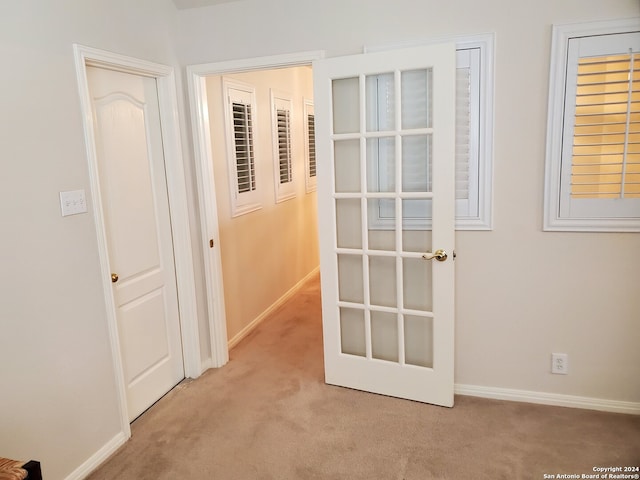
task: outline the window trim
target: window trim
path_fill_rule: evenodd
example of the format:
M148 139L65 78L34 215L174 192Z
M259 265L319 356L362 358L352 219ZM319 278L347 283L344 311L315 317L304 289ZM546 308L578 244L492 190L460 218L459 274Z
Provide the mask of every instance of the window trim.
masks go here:
M371 46L365 46L364 53L448 42L454 42L457 50L480 49L479 71L479 107L478 163L477 167L478 181L478 194L477 217L456 217L455 230L484 231L493 230L493 170L494 120L494 95L495 69L494 65L495 33L487 33L478 35L444 36L418 41L403 42L391 45ZM424 220L420 228L424 229Z
M225 118L225 128L229 186L230 204L232 218L258 210L262 208L260 188L258 180L258 163L256 149L258 141L257 131L258 117L255 86L226 77L222 78L222 84ZM248 192L239 192L236 160L235 139L232 114L233 103L232 99L234 95L233 90L249 96L253 121L252 127L254 169L254 175L256 179L256 188Z
M296 190L295 157L293 153L293 137L292 132L295 118L292 98L290 94L271 88L270 93L273 156L274 182L275 202L279 203L296 197ZM280 160L278 124L278 110L282 110L282 106L287 108L289 115L288 136L291 179L284 184L280 182Z
M573 38L628 33L640 31L640 18L571 24L553 25L551 58L550 67L545 171L543 231L622 232L640 232L640 218L587 218L563 217L560 212L561 190L561 169L564 126L565 89L569 42Z

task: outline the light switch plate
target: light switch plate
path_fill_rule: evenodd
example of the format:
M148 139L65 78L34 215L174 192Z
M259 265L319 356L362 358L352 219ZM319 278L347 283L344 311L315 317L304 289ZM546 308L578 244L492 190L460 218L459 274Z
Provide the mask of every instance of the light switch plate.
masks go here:
M87 208L85 194L85 190L77 190L73 191L68 191L60 192L60 196L61 212L63 217L87 212Z

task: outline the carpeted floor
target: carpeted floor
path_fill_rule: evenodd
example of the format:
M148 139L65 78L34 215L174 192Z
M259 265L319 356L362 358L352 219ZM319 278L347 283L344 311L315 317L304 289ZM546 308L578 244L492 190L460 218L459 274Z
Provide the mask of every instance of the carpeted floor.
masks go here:
M640 465L640 417L565 408L457 396L455 408L450 409L324 385L323 376L319 282L316 278L233 350L229 364L222 369L210 370L197 380L183 382L132 424L132 439L90 476L89 480L166 479L264 480L279 479L419 480L440 479L541 479L560 474L594 474L593 467Z

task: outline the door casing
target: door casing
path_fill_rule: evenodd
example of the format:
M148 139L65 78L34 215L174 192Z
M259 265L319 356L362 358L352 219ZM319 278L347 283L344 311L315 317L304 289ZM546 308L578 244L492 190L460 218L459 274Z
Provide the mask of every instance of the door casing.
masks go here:
M324 58L324 51L309 51L297 53L222 62L193 65L187 67L187 78L197 179L202 234L200 239L201 247L204 253L205 280L206 284L211 350L212 354L211 363L205 366L217 368L225 365L229 361L221 257L219 245L219 234L218 217L208 114L206 86L206 76L268 69L311 65L313 60Z
M126 391L117 327L116 310L111 282L107 248L106 231L99 191L98 166L91 103L86 71L86 66L91 66L155 78L157 83L165 161L166 175L174 250L183 356L186 377L196 378L204 371L201 359L195 287L187 202L187 196L180 135L174 71L171 67L84 46L74 43L74 51L78 86L83 117L84 134L90 181L90 195L95 222L103 291L115 379L119 402L122 432L126 439L132 436L127 412Z

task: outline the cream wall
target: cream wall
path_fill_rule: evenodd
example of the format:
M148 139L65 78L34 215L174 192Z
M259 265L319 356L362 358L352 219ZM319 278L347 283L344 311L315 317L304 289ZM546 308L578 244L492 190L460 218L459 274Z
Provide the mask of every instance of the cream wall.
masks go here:
M223 272L228 338L232 340L319 264L318 245L316 192L305 192L305 163L303 111L303 99L313 100L312 70L307 67L292 68L235 74L225 76L254 86L256 90L255 151L257 182L262 209L233 218L231 212L230 198L229 165L227 159L222 76L207 78L207 95L209 103L209 115ZM274 188L274 161L271 123L270 87L290 95L292 99L291 140L292 145L293 175L296 192L296 197L276 204Z
M640 403L640 349L636 346L640 335L640 302L638 272L640 264L640 234L593 233L551 233L542 231L543 191L547 99L552 24L640 16L640 4L635 0L506 1L502 0L443 2L432 0L363 1L353 0L277 0L270 2L250 0L207 8L180 11L180 56L184 65L310 50L325 50L328 56L360 52L364 45L383 45L444 35L495 32L495 130L493 231L485 232L461 232L457 233L456 288L456 384L556 393ZM571 372L566 376L549 374L551 352L568 352ZM244 36L235 35L239 21L243 26ZM288 28L275 30L271 27L284 22Z
M3 61L0 89L0 214L1 222L0 246L0 457L41 460L44 478L54 480L67 478L122 433L107 327L92 205L87 214L61 218L58 192L83 188L89 197L89 179L72 43L76 43L170 65L179 65L173 48L176 42L176 12L171 0L31 0L0 3L0 55ZM206 310L201 306L201 316L206 323ZM200 306L206 305L206 297L200 295Z

